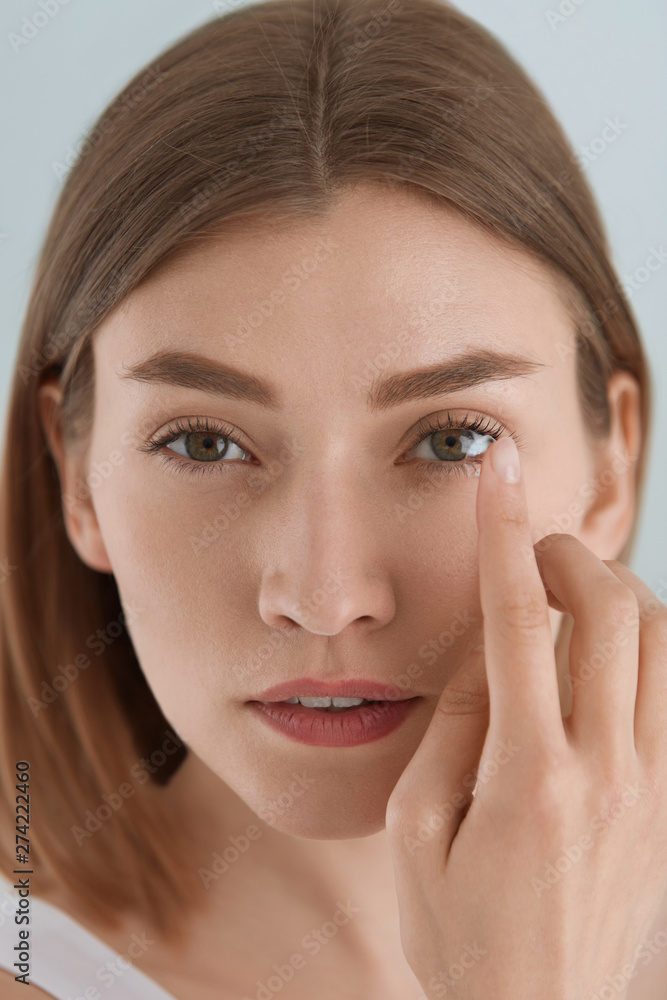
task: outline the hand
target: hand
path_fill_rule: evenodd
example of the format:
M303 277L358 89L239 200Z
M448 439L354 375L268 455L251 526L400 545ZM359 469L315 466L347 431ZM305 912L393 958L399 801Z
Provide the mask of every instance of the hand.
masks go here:
M491 445L483 459L477 495L480 588L485 652L471 655L455 676L455 693L445 687L423 740L389 797L385 824L394 863L403 951L427 997L454 996L474 1000L582 1000L600 996L625 997L640 945L658 912L667 887L667 609L637 576L616 560L601 560L571 534L549 534L548 543L532 546L523 481L505 483L496 467L512 448L507 437ZM570 651L573 702L570 716L561 717L549 605L574 617ZM489 682L486 708L480 695L480 656ZM485 776L471 795L470 773Z

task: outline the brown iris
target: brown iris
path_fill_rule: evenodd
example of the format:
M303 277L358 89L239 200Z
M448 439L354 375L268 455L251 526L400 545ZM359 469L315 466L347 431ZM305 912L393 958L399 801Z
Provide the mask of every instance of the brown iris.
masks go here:
M186 449L190 458L206 461L216 460L225 454L228 447L228 443L224 436L207 431L196 431L185 434ZM223 442L222 448L218 448L217 441L219 440ZM194 439L194 445L191 443Z
M474 440L473 432L465 429L445 429L433 433L431 437L433 450L438 457L447 461L460 461L464 459Z

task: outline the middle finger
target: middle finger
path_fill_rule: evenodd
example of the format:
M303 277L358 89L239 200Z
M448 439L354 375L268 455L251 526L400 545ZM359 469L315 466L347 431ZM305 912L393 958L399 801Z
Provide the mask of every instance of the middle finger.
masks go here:
M579 746L587 748L602 760L620 760L626 758L629 749L634 747L634 718L638 679L639 641L636 595L595 554L573 535L556 533L548 536L549 544L535 547L537 564L545 584L574 619L570 644L569 663L572 686L572 712L563 721L567 732Z

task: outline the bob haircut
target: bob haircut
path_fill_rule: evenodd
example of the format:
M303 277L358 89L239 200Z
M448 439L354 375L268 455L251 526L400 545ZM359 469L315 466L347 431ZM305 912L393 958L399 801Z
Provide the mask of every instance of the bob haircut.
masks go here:
M100 116L64 182L41 249L20 338L6 422L0 505L0 549L13 569L0 589L0 781L0 869L13 880L16 761L29 761L35 824L30 829L30 861L42 884L58 887L94 920L118 928L121 912L132 912L173 942L189 909L202 903L201 881L187 864L189 846L164 804L163 788L189 752L169 726L142 673L127 629L114 576L86 566L69 541L63 516L66 502L38 412L38 387L45 378L57 378L63 389L62 427L65 443L86 455L94 395L92 340L97 325L163 260L215 234L266 220L303 221L326 212L345 187L364 181L408 187L428 200L454 208L507 246L523 250L547 265L576 332L577 392L592 448L610 431L606 386L613 371L629 371L640 385L642 446L632 473L641 498L650 416L650 377L635 318L613 269L603 224L581 167L544 97L501 43L476 22L441 0L266 0L213 18L178 41L134 77ZM627 560L636 534L636 521L620 559ZM140 794L122 792L135 777Z

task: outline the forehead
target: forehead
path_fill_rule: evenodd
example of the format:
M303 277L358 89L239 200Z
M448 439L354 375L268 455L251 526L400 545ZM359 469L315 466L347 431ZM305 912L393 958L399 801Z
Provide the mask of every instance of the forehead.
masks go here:
M269 375L282 372L287 379L297 367L317 379L330 377L333 365L349 379L382 355L392 359L392 367L425 365L472 348L520 351L551 367L554 361L554 343L573 343L573 326L548 267L525 252L509 246L460 213L413 189L364 183L343 191L326 213L305 219L268 216L221 226L217 234L187 245L161 263L100 326L97 350L122 357L124 364L135 363L152 351L168 348L197 350Z

